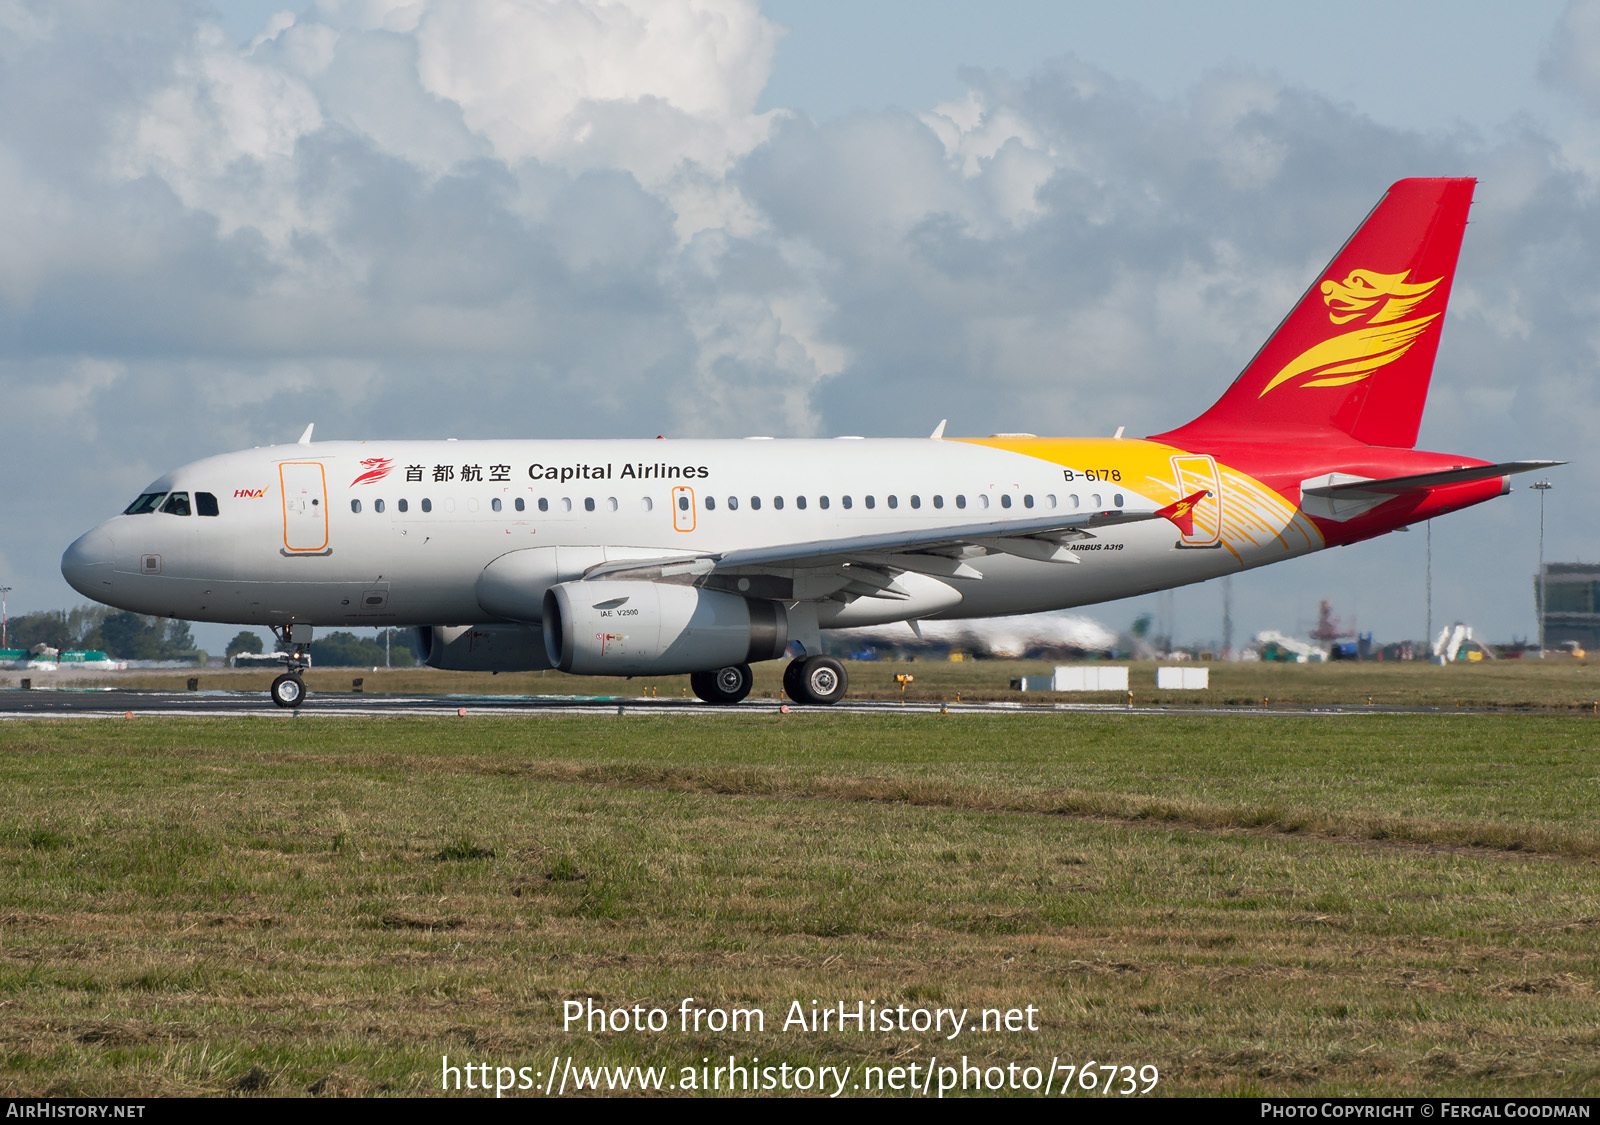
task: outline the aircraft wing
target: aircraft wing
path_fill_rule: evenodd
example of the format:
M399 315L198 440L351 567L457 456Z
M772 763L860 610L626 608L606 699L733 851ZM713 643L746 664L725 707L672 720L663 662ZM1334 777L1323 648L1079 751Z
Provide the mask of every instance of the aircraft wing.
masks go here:
M1302 483L1302 494L1331 498L1350 493L1370 493L1397 495L1419 489L1493 478L1563 465L1565 461L1544 460L1510 462L1381 479L1363 479L1334 474Z
M734 573L749 575L802 570L823 571L849 567L853 579L877 571L891 577L894 572L909 571L942 577L979 578L982 574L966 560L993 554L1007 554L1038 561L1078 563L1069 546L1073 540L1091 538L1095 529L1165 518L1180 524L1207 493L1202 491L1162 508L1148 511L1106 510L1090 513L1001 520L740 549L690 556L610 561L588 569L583 576L585 580L626 574L643 578L693 578L696 582ZM880 591L856 590L857 595L882 596Z

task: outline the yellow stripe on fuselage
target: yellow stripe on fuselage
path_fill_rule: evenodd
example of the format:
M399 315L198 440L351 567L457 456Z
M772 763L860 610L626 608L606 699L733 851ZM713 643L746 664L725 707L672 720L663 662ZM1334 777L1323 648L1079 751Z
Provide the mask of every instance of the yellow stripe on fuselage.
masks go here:
M1198 455L1158 442L1134 439L1015 437L949 439L1016 453L1061 466L1085 477L1085 486L1100 486L1112 490L1121 485L1164 506L1183 498L1189 491L1182 488L1175 459ZM1283 497L1254 477L1216 461L1221 511L1220 543L1247 567L1322 548L1325 540L1310 520Z

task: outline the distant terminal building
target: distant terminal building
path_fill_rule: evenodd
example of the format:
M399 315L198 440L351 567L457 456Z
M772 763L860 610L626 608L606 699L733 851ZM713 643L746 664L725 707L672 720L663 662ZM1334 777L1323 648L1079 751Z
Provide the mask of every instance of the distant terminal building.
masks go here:
M1546 563L1543 574L1543 603L1540 599L1540 574L1533 577L1536 614L1542 616L1546 647L1555 650L1570 642L1587 651L1600 650L1600 564L1580 563Z

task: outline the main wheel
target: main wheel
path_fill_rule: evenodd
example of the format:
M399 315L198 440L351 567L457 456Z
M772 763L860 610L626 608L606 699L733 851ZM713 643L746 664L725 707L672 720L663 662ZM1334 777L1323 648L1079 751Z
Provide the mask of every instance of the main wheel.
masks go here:
M753 675L748 665L738 664L711 671L692 673L690 677L691 688L700 699L709 703L725 705L735 704L747 697L753 685Z
M284 674L274 680L270 688L270 693L274 702L281 707L297 708L304 701L306 690L300 678L292 674Z
M797 669L794 676L794 689L791 693L799 702L826 705L830 705L842 699L848 690L848 677L842 664L836 659L820 655L805 658L790 665L790 669Z
M785 693L791 700L801 701L801 693L802 689L799 682L800 670L803 659L794 659L787 664L783 673L782 684Z

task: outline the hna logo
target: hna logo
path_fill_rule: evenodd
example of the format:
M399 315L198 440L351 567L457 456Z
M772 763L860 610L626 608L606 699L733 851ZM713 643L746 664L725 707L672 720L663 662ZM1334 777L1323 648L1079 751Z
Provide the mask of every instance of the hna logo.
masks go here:
M1365 325L1316 344L1285 365L1261 391L1258 398L1291 379L1307 374L1300 387L1334 387L1360 382L1403 356L1430 323L1441 315L1437 312L1411 319L1402 319L1429 296L1443 278L1421 283L1408 283L1409 271L1390 275L1357 268L1342 282L1324 280L1320 287L1332 323L1338 325L1365 318Z
M235 489L234 498L251 499L263 498L267 490L266 488L254 489L256 490L240 489Z
M362 460L361 465L367 470L360 474L351 482L351 486L378 481L387 476L392 467L392 459L386 458L371 458Z

